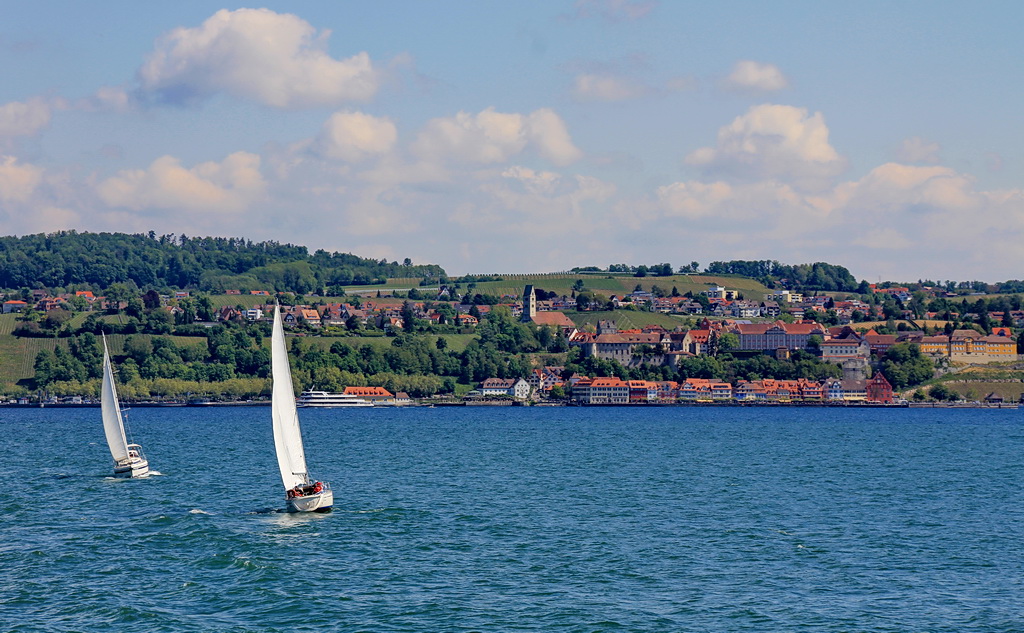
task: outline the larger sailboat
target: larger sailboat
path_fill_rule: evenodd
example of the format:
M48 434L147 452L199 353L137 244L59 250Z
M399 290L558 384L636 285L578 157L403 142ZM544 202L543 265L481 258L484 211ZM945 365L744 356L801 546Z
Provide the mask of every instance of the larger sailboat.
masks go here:
M114 461L114 477L133 478L147 477L149 473L149 465L140 445L127 442L122 414L117 394L112 365L104 335L103 340L104 351L103 372L101 391L101 406L103 425L108 446Z
M272 375L272 415L274 439L280 471L285 491L286 507L289 512L326 512L331 510L333 503L333 493L328 482L311 481L307 469L297 410L279 306L275 305L271 345Z

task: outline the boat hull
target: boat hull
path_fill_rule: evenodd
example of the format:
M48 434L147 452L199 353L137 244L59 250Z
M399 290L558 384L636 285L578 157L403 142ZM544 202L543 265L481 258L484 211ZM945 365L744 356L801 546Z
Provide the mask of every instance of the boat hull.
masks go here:
M332 509L333 503L333 493L330 489L326 489L320 493L288 498L286 499L287 509L288 512L328 512Z
M126 464L115 465L114 472L114 476L120 478L140 478L147 477L150 475L148 461L144 459L134 459Z

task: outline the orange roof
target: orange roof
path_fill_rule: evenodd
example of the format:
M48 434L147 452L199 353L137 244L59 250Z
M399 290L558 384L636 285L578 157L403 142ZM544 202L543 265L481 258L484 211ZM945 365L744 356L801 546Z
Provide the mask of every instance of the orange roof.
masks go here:
M385 397L392 397L392 393L382 387L350 387L345 388L344 393L347 395Z

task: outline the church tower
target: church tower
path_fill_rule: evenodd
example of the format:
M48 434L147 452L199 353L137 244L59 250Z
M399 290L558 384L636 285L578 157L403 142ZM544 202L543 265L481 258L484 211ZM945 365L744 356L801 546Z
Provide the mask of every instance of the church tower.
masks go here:
M537 307L535 293L533 285L526 285L525 288L522 300L522 307L523 305L521 320L524 322L532 322L537 312Z

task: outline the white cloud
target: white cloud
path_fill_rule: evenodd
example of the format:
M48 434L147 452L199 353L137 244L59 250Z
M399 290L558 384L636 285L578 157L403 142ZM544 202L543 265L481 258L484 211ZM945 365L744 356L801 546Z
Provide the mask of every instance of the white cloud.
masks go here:
M317 152L324 157L352 162L356 162L368 156L388 153L394 146L397 139L397 128L389 119L376 117L359 112L336 112L326 121L314 143Z
M581 73L575 78L572 90L573 97L580 101L605 101L609 102L630 100L643 96L648 92L646 87L631 79L610 74L592 73Z
M102 86L92 95L79 101L76 105L79 110L90 111L125 112L132 108L133 104L131 97L124 88L112 86Z
M235 11L220 10L197 28L177 28L160 38L138 73L142 91L162 101L178 104L196 102L222 92L279 108L299 108L332 105L347 101L362 101L370 98L377 92L379 77L365 51L343 60L333 59L326 51L330 31L317 32L309 23L292 14L279 14L267 9L240 9Z
M33 165L27 164L19 164L16 158L12 156L0 156L0 201L7 202L24 202L30 198L42 180L43 170Z
M548 109L540 109L526 116L515 113L501 113L489 108L475 115L461 112L450 118L440 118L429 121L413 143L412 149L415 154L425 159L452 160L470 163L487 164L501 163L531 147L545 158L559 165L571 163L580 157L581 153L573 144L563 121L557 114Z
M858 181L843 184L837 187L835 193L835 206L862 218L879 217L893 221L899 219L900 214L912 213L918 216L925 213L950 212L961 214L976 210L984 204L984 200L975 190L973 179L950 168L941 166L913 166L894 163L887 163L874 169Z
M737 62L730 73L722 82L722 87L731 90L762 92L772 92L782 90L788 86L788 80L778 67L772 64L758 62L750 60L742 60Z
M228 155L222 163L206 162L189 169L184 168L176 158L165 156L156 160L145 170L125 170L97 185L97 193L106 204L138 211L153 209L192 211L238 212L263 195L265 184L259 170L260 157L243 151Z
M17 137L24 137L33 136L49 124L51 117L51 106L45 99L35 98L24 102L10 102L0 106L0 142Z
M896 150L895 155L896 160L903 162L912 163L937 164L941 162L940 154L941 150L941 146L937 142L929 141L918 136L914 136L904 140Z
M810 116L806 109L783 105L763 104L754 107L718 132L717 146L701 148L688 155L685 160L687 164L702 167L711 177L761 180L765 178L779 179L799 187L817 189L825 186L846 168L846 162L829 143L829 131L820 112Z
M582 153L573 143L564 122L554 111L545 108L534 111L526 118L526 131L529 139L543 157L560 166L571 164L581 157Z

